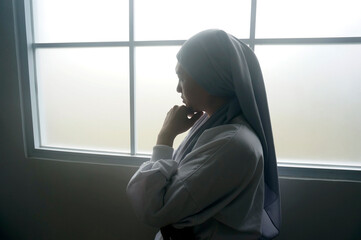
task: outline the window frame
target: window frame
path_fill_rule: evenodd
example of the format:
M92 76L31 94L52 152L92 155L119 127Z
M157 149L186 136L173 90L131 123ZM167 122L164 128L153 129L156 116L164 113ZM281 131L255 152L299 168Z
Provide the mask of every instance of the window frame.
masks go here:
M129 0L129 41L109 42L38 43L34 43L34 34L33 29L31 0L24 0L22 1L13 1L13 5L15 20L15 33L17 44L17 60L18 58L21 104L24 136L25 152L27 158L36 159L42 159L62 161L133 166L138 166L145 161L149 160L150 154L137 154L136 144L135 107L136 91L135 87L134 60L135 48L141 46L181 46L186 40L146 41L134 41L134 5L133 0ZM87 151L83 150L43 147L39 148L39 124L36 91L36 78L35 73L36 65L34 53L36 48L79 47L112 47L115 46L129 47L130 120L130 154L95 151ZM278 164L278 168L280 177L291 178L327 179L353 181L361 181L361 167L354 166L319 164L304 164L285 160ZM251 9L250 36L246 39L239 39L247 44L254 50L257 45L281 45L338 44L361 44L361 37L308 38L269 38L259 39L255 38L256 16L256 12L257 0L251 0Z

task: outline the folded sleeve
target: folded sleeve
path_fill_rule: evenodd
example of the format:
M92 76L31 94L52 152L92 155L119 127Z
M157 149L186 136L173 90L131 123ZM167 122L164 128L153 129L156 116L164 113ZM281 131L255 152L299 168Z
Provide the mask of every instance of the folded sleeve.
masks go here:
M176 210L180 210L179 205L183 203L182 209L191 213L195 208L193 202L189 200L189 195L183 187L179 189L172 200L165 202L164 199L165 194L171 182L172 177L177 174L178 163L176 161L172 160L173 148L161 145L157 145L153 149L151 160L144 163L140 166L138 170L133 176L127 186L127 195L134 209L136 214L141 221L151 226L158 227L164 226L174 219L173 217L176 213L179 217L181 214Z
M164 145L157 145L153 147L153 151L151 159L151 161L154 161L162 159L172 159L172 157L174 149L172 147Z

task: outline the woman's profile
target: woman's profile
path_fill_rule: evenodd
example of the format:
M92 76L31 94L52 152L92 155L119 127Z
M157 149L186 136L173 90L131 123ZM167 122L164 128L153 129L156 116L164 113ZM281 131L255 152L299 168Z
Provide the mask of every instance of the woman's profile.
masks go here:
M179 79L177 90L181 95L184 105L174 107L168 112L158 136L150 161L143 163L128 184L127 193L137 215L145 224L161 229L154 239L225 239L271 239L278 235L280 223L280 205L276 159L266 94L262 75L258 61L252 50L246 45L233 36L221 30L206 30L195 35L184 43L177 55L178 63L175 69ZM173 149L173 141L177 135L184 132L190 129L187 136L176 150Z

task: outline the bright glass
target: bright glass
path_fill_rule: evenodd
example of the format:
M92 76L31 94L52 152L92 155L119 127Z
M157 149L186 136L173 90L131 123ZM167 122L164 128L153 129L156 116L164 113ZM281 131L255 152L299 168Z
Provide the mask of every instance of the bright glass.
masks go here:
M180 97L180 93L175 92L178 83L178 79L175 71L175 67L177 62L176 55L180 47L140 47L136 49L136 104L137 148L139 153L150 153L154 145L155 145L158 133L161 128L167 112L175 105L181 105L182 101ZM174 147L177 147L181 141L185 136L185 134L181 134L175 139Z
M72 149L79 149L124 152L129 153L130 143L129 90L129 77L128 48L62 48L36 49L37 77L37 84L39 101L41 144L42 146Z
M211 28L217 28L222 29L234 35L239 38L248 38L250 31L251 0L226 0L222 1L216 0L161 0L156 0L152 1L146 0L134 0L135 18L135 40L162 40L187 39L198 32Z
M291 0L257 0L256 38L293 38L326 37L348 37L361 36L361 0Z
M99 1L77 0L33 0L33 13L35 33L35 42L84 42L107 41L127 41L129 33L129 13L128 0L105 0Z
M291 160L304 163L324 163L361 166L361 74L360 70L361 62L361 45L318 45L312 46L308 45L300 46L290 45L288 46L256 46L255 50L261 64L266 85L277 153L279 160Z

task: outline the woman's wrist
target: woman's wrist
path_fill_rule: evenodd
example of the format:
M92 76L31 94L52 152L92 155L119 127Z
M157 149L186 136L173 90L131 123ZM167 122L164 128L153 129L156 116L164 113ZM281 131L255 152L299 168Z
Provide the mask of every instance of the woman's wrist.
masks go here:
M166 132L162 132L162 131L158 134L157 143L155 144L160 145L164 145L172 147L173 145L174 140L176 136L173 136L173 135Z

